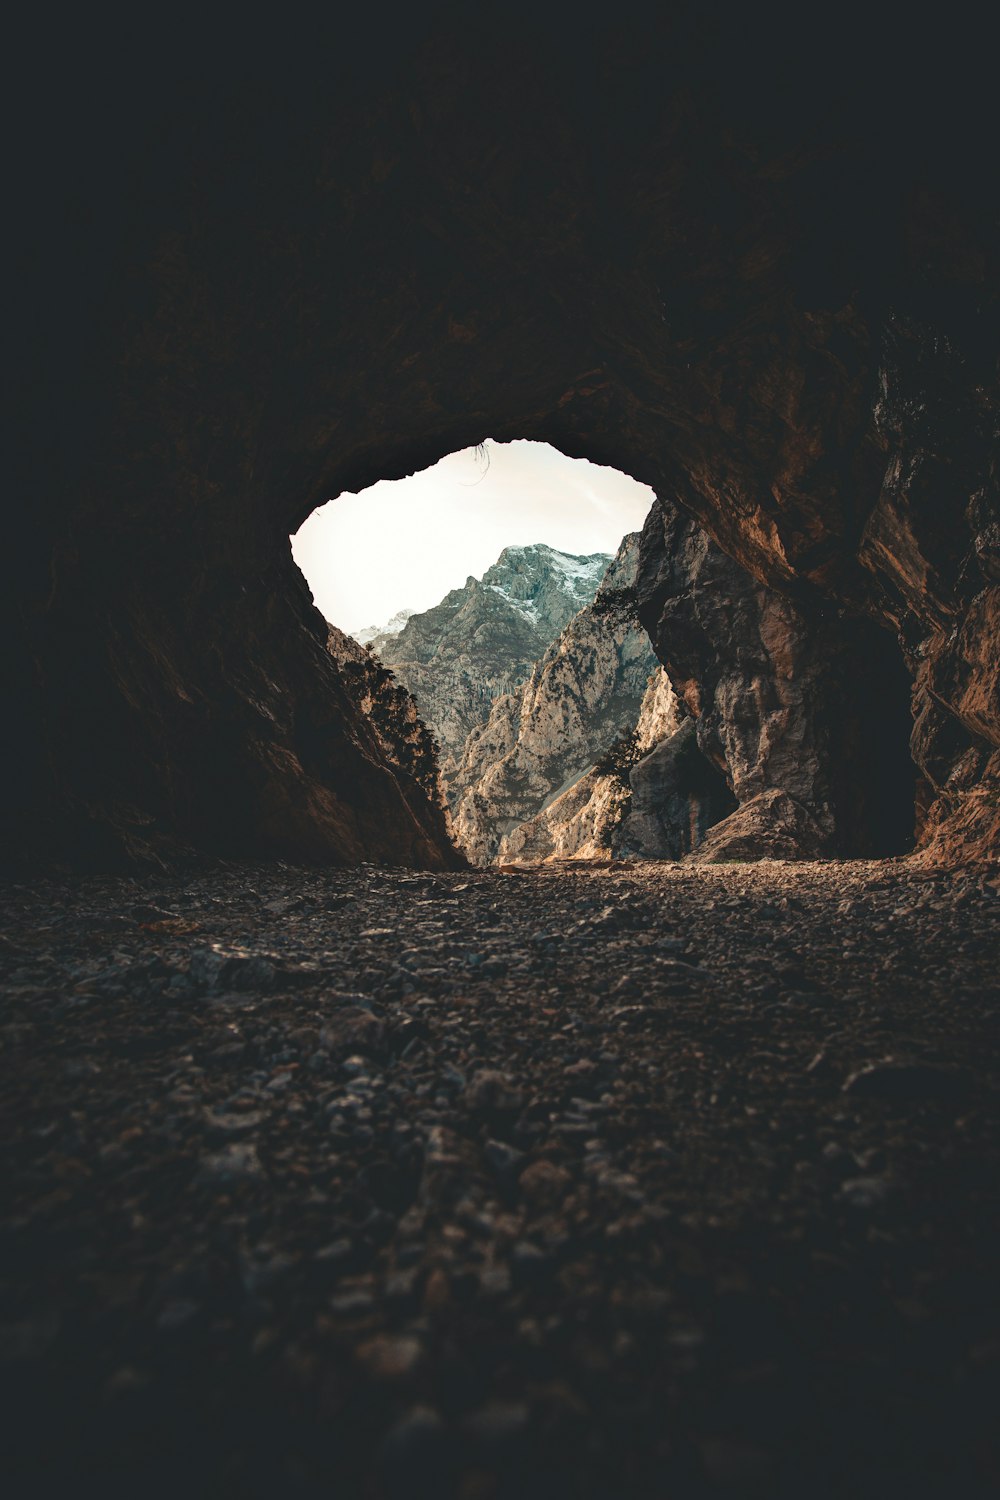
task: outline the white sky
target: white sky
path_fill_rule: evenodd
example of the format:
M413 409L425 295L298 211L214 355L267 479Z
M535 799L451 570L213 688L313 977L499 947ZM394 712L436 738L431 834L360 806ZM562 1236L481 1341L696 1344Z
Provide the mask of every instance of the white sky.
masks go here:
M652 490L615 470L568 458L547 444L523 441L501 444L488 442L489 470L472 448L450 455L429 469L397 481L382 481L357 495L347 492L312 513L292 539L293 555L325 617L347 632L384 624L400 609L423 610L435 605L450 589L462 586L470 574L480 578L505 546L544 543L571 554L614 553L625 533L640 529L653 498Z

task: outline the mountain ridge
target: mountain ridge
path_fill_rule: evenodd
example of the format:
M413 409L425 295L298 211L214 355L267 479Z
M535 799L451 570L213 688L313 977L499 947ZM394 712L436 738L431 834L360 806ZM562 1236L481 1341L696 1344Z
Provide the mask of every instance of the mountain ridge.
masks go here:
M603 606L634 583L638 564L639 533L629 533L610 562L593 599L581 608L544 650L521 686L495 701L485 722L472 728L449 784L455 832L465 853L477 863L487 863L515 852L517 830L572 790L620 735L634 731L659 666L644 629Z
M516 690L557 635L595 595L612 557L608 554L573 555L540 543L508 545L479 580L471 574L461 588L450 590L436 606L409 615L399 633L372 638L367 644L417 700L423 717L440 742L442 776L449 785L471 731L487 718L494 700Z

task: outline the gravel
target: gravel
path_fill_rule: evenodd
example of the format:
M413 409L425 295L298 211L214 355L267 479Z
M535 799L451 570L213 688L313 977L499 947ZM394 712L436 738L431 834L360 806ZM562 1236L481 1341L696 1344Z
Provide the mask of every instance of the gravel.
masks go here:
M546 1497L986 1495L999 1478L991 1433L1000 1369L997 892L995 878L935 876L892 862L698 867L653 864L431 875L372 867L336 872L238 866L138 879L53 880L5 885L0 933L3 1153L0 1355L8 1494L78 1493L81 1481L105 1495Z

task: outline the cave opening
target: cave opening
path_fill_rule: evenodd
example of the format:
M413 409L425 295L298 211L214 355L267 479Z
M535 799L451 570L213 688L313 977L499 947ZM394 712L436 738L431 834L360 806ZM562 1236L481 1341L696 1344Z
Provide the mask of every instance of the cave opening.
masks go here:
M292 536L293 555L326 619L363 642L385 632L387 622L431 609L473 575L480 579L505 549L543 544L569 557L613 556L626 533L640 531L654 497L652 490L618 469L569 456L548 442L524 439L498 441L486 439L478 445L453 452L403 478L376 482L355 493L345 492L314 509Z
M699 853L705 859L890 857L910 851L914 839L916 771L910 757L910 678L894 640L872 622L790 600L763 585L678 507L617 468L570 456L548 442L514 438L459 449L403 478L380 480L316 506L291 537L293 556L328 626L327 646L389 762L444 812L454 842L475 865L600 857L679 859Z
M380 482L327 503L311 515L292 538L293 555L329 625L329 650L357 690L357 701L382 726L390 760L417 769L428 787L435 779L428 763L437 758L439 796L448 806L457 843L475 863L490 863L524 851L524 826L539 817L559 820L569 796L573 829L545 842L545 852L603 852L629 791L620 766L614 795L599 800L580 824L578 787L619 740L635 734L650 684L664 675L636 615L635 593L641 531L655 497L651 489L615 468L571 457L545 441L487 439L400 480ZM414 747L424 725L428 732L417 755ZM398 754L399 736L410 746Z

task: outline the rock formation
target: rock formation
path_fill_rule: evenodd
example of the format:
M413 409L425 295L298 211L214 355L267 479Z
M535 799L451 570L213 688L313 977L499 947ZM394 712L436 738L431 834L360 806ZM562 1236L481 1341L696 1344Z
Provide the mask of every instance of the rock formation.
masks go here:
M909 680L890 637L863 621L844 621L833 612L795 603L759 583L722 552L692 519L661 498L652 508L644 530L636 591L639 613L676 692L693 717L700 756L721 774L739 805L740 857L813 857L832 854L876 855L902 852L912 844L916 774L909 758ZM705 803L697 815L698 831L687 848L696 848L726 799L709 795L713 781L687 752L684 762ZM669 755L665 747L638 780L644 782L639 801L651 810L655 803L652 772L667 771ZM719 830L699 857L729 857L726 831ZM679 768L670 763L671 786Z
M679 859L698 851L705 841L708 831L732 813L737 805L724 777L699 750L696 723L688 718L674 733L653 745L629 771L627 791L612 842L613 852L626 856Z
M656 668L650 677L634 724L626 723L617 744L612 743L591 767L570 786L543 805L541 810L505 833L498 847L499 859L534 860L605 857L622 852L621 832L632 806L630 779L634 762L641 764L658 743L674 734L687 713L674 694L663 668ZM653 857L677 857L680 852L662 838L637 852Z
M828 619L822 610L798 605L758 582L725 555L697 523L660 498L648 517L640 550L629 537L594 603L563 634L520 695L499 701L484 728L471 735L457 780L456 832L473 860L584 857L605 854L708 860L900 853L913 843L916 773L909 758L909 678L890 639L872 625ZM638 710L639 674L649 666L645 631L623 623L636 608L666 669L653 683L666 682L658 712L652 699ZM593 765L615 735L627 737L618 754ZM579 683L589 694L582 714Z
M452 781L451 792L456 834L463 849L478 864L515 854L522 846L506 837L583 777L614 739L634 728L655 661L646 633L631 622L616 619L605 607L613 595L633 587L638 561L638 533L626 536L605 574L594 600L575 615L534 665L521 688L496 700L485 723L471 730Z
M462 588L450 591L438 606L426 611L409 615L398 633L373 637L371 647L417 700L422 714L440 741L444 776L450 787L470 732L485 721L495 700L520 686L551 641L582 606L592 600L610 559L607 553L578 557L541 545L507 547L480 580L470 576Z
M785 7L716 18L694 3L609 13L594 27L557 5L501 18L448 3L387 20L381 9L317 23L306 47L293 28L200 24L197 47L183 27L136 52L111 14L30 38L22 54L47 58L44 113L32 67L14 79L14 118L38 120L20 152L11 208L19 296L7 338L17 386L10 414L24 447L7 465L11 507L1 628L6 653L2 841L16 858L108 859L193 845L206 851L439 862L451 858L423 812L410 804L341 685L291 559L287 535L330 496L404 474L487 437L548 439L569 454L622 467L700 522L730 559L821 625L855 662L855 689L900 637L914 679L922 841L941 858L982 858L996 847L1000 728L996 467L998 226L978 151L993 135L992 53L962 26L943 28L935 14L838 11L814 48ZM853 818L869 821L849 844L880 846L878 798L850 812L843 787L860 760L856 738L822 730L848 751L830 770L831 839ZM762 651L777 664L788 623L776 604ZM715 744L736 765L747 728ZM660 568L650 534L644 573Z
M353 638L330 625L327 648L335 661L352 702L371 726L383 757L401 779L417 788L440 815L439 835L445 839L452 834L441 782L437 753L433 736L419 715L418 707L412 696L376 658Z

